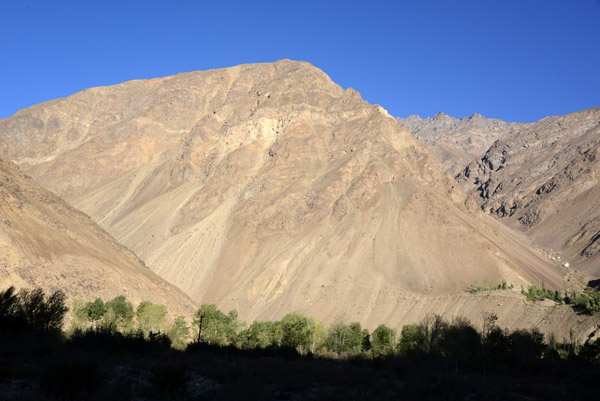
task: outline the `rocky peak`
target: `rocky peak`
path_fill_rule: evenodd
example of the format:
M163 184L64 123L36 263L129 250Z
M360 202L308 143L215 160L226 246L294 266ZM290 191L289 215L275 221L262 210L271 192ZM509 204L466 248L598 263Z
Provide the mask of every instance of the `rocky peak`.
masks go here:
M344 311L368 323L387 321L409 297L462 293L475 281L509 278L526 283L541 280L562 286L562 277L525 244L489 230L465 204L466 194L420 142L380 106L366 103L355 90L342 90L320 70L305 63L285 60L270 64L245 65L221 70L203 71L88 90L50 104L40 104L0 122L4 134L2 148L30 174L87 213L142 258L152 270L178 286L199 302L215 302L225 309L236 308L246 320L276 318L294 309L327 321Z
M597 264L597 253L589 251L596 248L597 231L591 228L598 224L590 224L600 219L598 204L592 199L598 199L600 168L597 156L600 134L600 107L560 116L547 117L535 123L515 125L507 135L501 137L478 159L471 162L457 177L464 187L474 195L482 208L500 218L508 224L531 234L540 244L562 252L572 263L585 271L595 274L600 274Z
M492 145L495 140L511 131L518 123L509 123L496 119L488 119L475 112L471 117L464 117L457 119L440 112L436 116L422 120L410 119L397 119L408 127L412 135L422 141L452 175L456 175L470 162L481 155Z

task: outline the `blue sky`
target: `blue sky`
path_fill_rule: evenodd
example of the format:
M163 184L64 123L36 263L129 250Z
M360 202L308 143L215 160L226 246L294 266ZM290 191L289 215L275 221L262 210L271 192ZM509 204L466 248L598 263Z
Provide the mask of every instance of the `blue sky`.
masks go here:
M429 117L441 111L458 118L476 113L511 121L533 122L548 115L567 113L600 105L600 0L358 1L220 1L60 1L21 1L3 0L0 10L0 118L10 116L19 109L47 100L66 96L89 87L115 84L133 79L165 76L188 71L227 67L244 63L269 62L285 58L307 61L322 69L338 84L358 90L366 101L382 104L393 115L403 117L413 114Z

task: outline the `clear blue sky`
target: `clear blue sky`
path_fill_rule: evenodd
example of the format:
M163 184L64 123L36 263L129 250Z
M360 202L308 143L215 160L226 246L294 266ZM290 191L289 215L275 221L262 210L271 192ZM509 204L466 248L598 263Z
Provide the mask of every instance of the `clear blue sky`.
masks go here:
M82 1L23 1L3 0L0 7L0 118L7 117L20 109L43 101L66 96L89 87L114 84L133 79L166 76L181 72L226 67L244 63L269 62L285 58L308 61L323 70L343 88L354 87L368 102L381 104L393 115L403 117L413 114L431 116L441 111L456 117L478 113L511 121L534 121L548 115L566 113L600 105L600 0L581 0L365 1L250 1Z

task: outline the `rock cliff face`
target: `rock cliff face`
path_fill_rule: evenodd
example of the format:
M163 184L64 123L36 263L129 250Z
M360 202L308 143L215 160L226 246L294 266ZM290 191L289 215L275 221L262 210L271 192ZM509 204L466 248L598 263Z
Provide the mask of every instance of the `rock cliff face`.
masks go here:
M596 277L600 274L598 250L600 250L600 163L599 157L600 141L600 107L562 116L548 117L535 123L522 126L500 139L478 160L472 162L458 175L458 180L470 192L474 194L482 209L496 216L509 225L523 230L541 245L552 250L551 256Z
M483 155L496 140L518 129L523 128L526 124L507 122L497 119L486 118L479 114L474 114L470 117L456 119L441 112L431 118L423 119L416 115L412 115L407 118L397 118L397 120L407 127L413 136L422 141L450 174L455 176L462 171L467 164Z
M36 286L50 292L61 289L71 298L93 299L99 296L107 300L122 294L135 303L146 300L167 305L171 314L191 314L195 304L183 293L153 273L130 251L118 243L107 233L95 224L91 218L69 206L53 194L37 185L32 179L26 176L12 163L0 158L0 288L5 289L11 284L18 288Z
M139 256L156 272L200 302L215 302L223 308L237 308L244 320L276 318L295 310L329 321L342 314L371 326L384 322L395 325L427 312L466 314L480 320L482 299L474 297L455 303L474 282L507 280L517 285L545 281L548 286L565 287L565 268L551 262L529 245L529 241L479 212L456 182L406 129L379 106L366 103L355 90L339 88L322 71L306 63L286 60L270 64L244 65L226 69L181 74L171 77L85 90L67 98L36 105L0 121L1 151L19 164L30 175L86 213ZM514 307L512 311L522 317L528 307Z

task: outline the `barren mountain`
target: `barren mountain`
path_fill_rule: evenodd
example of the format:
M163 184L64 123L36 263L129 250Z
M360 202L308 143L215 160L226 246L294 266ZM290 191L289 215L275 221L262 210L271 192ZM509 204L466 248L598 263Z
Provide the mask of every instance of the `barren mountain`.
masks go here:
M18 288L35 286L50 291L61 289L71 298L92 299L99 296L108 299L123 294L136 303L146 299L167 305L171 313L188 315L193 311L194 303L178 289L169 284L145 267L133 253L118 243L107 233L95 224L90 217L70 207L55 195L37 185L32 179L24 175L13 163L0 158L0 289L6 289L10 284Z
M120 85L85 90L67 98L39 104L0 121L1 150L37 180L91 216L126 246L134 250L150 268L200 302L216 302L221 308L238 308L243 319L277 318L290 311L300 311L328 322L342 313L369 326L384 322L394 324L411 322L425 313L464 314L479 320L483 306L498 305L494 294L490 299L464 294L473 282L508 280L516 285L542 282L560 288L576 283L563 280L570 272L531 247L527 239L479 212L456 182L403 126L379 106L366 103L355 90L339 88L325 73L307 63L285 60L270 64L244 65L226 69L186 73L159 79L131 81ZM512 302L504 315L522 324L532 310L521 300ZM548 320L557 311L549 307L535 316Z
M497 119L486 118L479 114L474 114L470 117L465 117L457 119L440 112L432 118L422 119L417 115L413 115L406 118L398 118L396 119L408 128L413 136L422 141L436 158L441 162L445 169L455 176L470 162L481 157L498 138L508 134L518 128L522 128L526 124L507 122Z
M600 184L600 107L561 116L548 117L537 122L518 127L510 134L499 139L481 158L469 164L459 176L459 180L477 199L483 210L490 212L505 222L524 231L542 246L553 250L551 256L561 260L597 278L600 274Z

